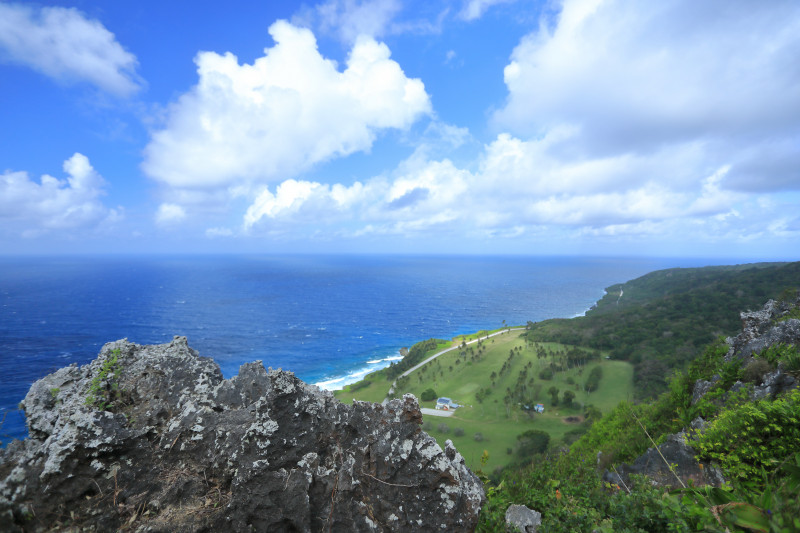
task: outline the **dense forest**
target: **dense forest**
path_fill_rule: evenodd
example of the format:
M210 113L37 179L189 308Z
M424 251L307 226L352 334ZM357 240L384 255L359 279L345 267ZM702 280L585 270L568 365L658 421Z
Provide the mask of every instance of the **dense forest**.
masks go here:
M667 390L667 378L674 369L682 370L716 337L734 335L741 326L740 311L759 308L769 298L779 298L786 289L800 285L800 262L795 262L663 270L654 272L628 282L609 287L603 299L583 317L571 319L557 319L528 324L527 339L532 342L550 341L607 351L613 359L627 360L635 365L635 389L638 399L653 398Z

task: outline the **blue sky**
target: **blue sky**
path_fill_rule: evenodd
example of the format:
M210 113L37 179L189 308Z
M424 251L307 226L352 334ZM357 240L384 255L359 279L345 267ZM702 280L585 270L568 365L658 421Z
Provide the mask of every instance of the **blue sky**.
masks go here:
M469 0L425 2L331 0L318 3L264 2L0 2L0 247L2 253L187 252L361 252L667 255L756 259L799 259L800 241L800 6L799 2L570 0L559 1Z

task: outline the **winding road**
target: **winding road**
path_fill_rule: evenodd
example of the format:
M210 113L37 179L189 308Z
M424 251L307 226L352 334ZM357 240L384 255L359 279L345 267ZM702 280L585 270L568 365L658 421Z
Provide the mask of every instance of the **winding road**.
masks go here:
M414 371L440 356L451 351L459 349L462 345L457 345L438 352L400 375L399 378L405 377ZM475 343L481 340L512 331L524 330L524 327L515 327L501 330L490 334L485 337L479 337L466 343L468 345Z
M404 372L396 379L399 379L405 377L443 354L462 348L460 344L448 348L434 354L415 366ZM478 342L507 332L524 330L526 327L512 327L489 334L484 337L479 336L479 337L466 343L467 346ZM395 380L392 384L387 395L386 402L394 391L397 381ZM437 415L440 416L448 416L446 415Z

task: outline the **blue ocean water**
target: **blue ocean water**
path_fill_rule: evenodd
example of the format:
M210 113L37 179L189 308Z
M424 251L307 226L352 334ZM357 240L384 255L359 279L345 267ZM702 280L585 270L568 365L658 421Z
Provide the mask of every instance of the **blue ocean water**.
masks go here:
M104 343L122 338L141 344L169 342L175 334L188 336L190 346L218 361L226 378L236 374L241 363L261 359L266 366L291 370L305 381L336 389L398 358L400 348L431 337L450 338L458 334L516 324L582 314L602 296L604 287L662 268L704 264L699 260L629 258L362 256L185 256L181 257L78 257L0 258L0 420L6 417L0 433L0 441L25 437L24 416L16 407L34 381L69 363L85 364L94 359Z

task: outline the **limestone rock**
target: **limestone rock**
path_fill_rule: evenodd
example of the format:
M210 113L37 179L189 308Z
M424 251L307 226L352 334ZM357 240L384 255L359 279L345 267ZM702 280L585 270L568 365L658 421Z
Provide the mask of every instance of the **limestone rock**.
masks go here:
M508 507L505 515L505 519L507 530L512 533L536 533L541 525L541 513L540 513L525 506L515 504Z
M618 465L616 472L606 471L603 477L605 481L617 484L629 484L631 474L647 475L653 485L677 488L682 487L681 482L688 487L690 481L696 486L707 485L720 486L725 481L719 469L707 463L701 463L696 460L696 452L688 442L685 431L668 436L666 441L657 448L650 448L631 465L625 464ZM695 425L702 426L698 419Z
M482 485L449 441L444 450L420 428L421 416L417 400L410 394L382 405L356 401L352 406L341 404L330 393L304 383L288 372L265 370L260 362L243 365L237 376L225 381L217 364L190 348L183 336L165 345L141 346L122 340L105 345L97 359L88 365L62 369L34 383L24 401L30 437L0 450L0 519L4 531L51 529L166 531L470 531L475 528L484 496Z

